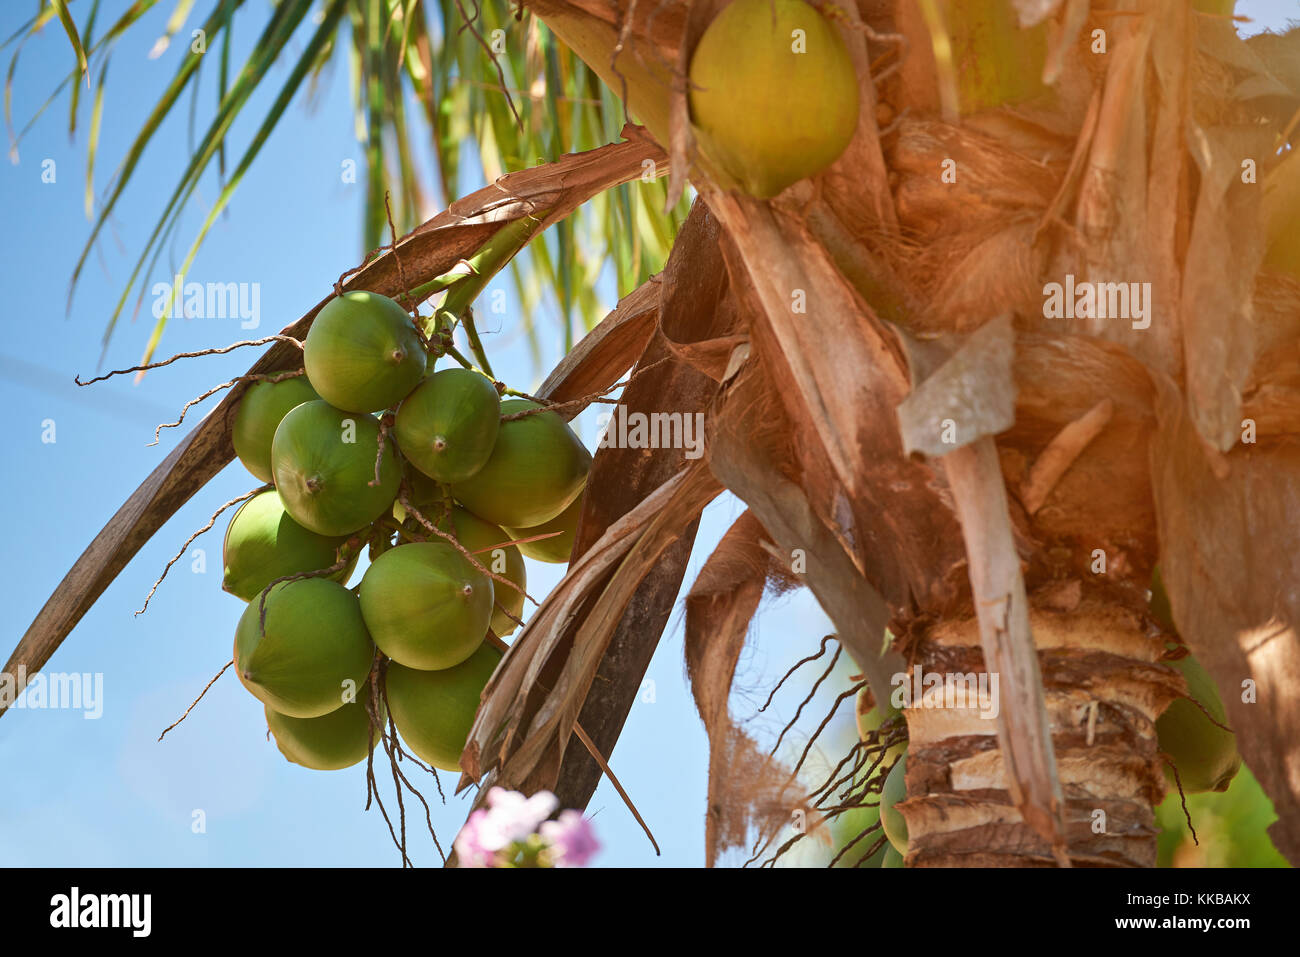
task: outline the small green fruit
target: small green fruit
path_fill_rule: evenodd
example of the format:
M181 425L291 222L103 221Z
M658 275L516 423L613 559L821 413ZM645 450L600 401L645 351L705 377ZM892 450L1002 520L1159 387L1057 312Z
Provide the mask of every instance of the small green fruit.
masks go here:
M449 668L467 659L483 642L493 611L493 582L446 541L402 544L379 555L366 571L360 587L360 604L365 623L377 647L396 662L412 669L433 670Z
M237 624L234 649L234 666L241 681L255 697L279 713L295 718L316 718L342 707L346 693L357 694L370 671L375 649L367 632L357 597L342 585L319 578L306 578L272 585L265 603L265 634L259 626L261 597L250 602Z
M524 555L535 560L552 563L568 563L573 550L577 527L582 511L584 496L580 494L558 516L548 522L530 528L506 529L512 539L523 539L538 535L561 533L552 537L530 542L522 542L517 546Z
M880 800L880 810L882 827L892 846L903 856L907 854L908 840L908 830L906 821L896 805L907 799L905 778L906 754L903 754L893 766L885 779Z
M437 521L438 527L445 531L453 531L462 547L471 552L483 567L513 583L516 588L494 580L494 602L490 629L498 636L506 636L515 631L524 609L526 582L526 564L518 546L511 544L512 536L503 529L474 515L460 505L454 505L451 511L452 523L450 528L445 517ZM428 477L413 469L408 472L409 500L425 519L433 522L441 513L441 492ZM393 507L394 518L400 523L408 521L407 509L398 501Z
M426 519L433 520L444 512L443 504L447 493L444 488L409 463L404 463L403 474L406 484L407 498L411 505ZM407 510L398 500L393 503L392 514L399 524L405 522L409 517Z
M278 425L287 413L300 404L320 398L304 375L276 382L258 381L245 392L236 411L231 434L233 447L237 456L248 471L263 482L273 482L271 459L273 438Z
M872 734L888 721L894 721L899 712L891 706L884 711L875 706L873 697L869 688L865 687L857 695L855 705L855 718L859 739L864 742L870 740ZM907 749L907 740L902 740L887 749L879 761L878 768L890 768ZM874 753L871 760L875 760Z
M264 716L280 751L288 761L313 770L341 770L355 765L364 760L380 738L379 729L371 724L364 696L318 718L296 718L283 715L266 706ZM382 696L377 704L380 726L387 720ZM358 687L358 694L363 696L369 693L369 684Z
M1241 766L1235 735L1213 724L1193 701L1181 697L1171 703L1156 721L1158 745L1174 762L1184 793L1226 790ZM1212 677L1194 657L1189 655L1181 659L1168 662L1180 671L1186 680L1191 697L1200 703L1222 725L1228 726L1225 710ZM1166 778L1173 787L1175 779L1172 771L1166 766Z
M335 564L338 547L347 539L342 536L323 536L304 528L292 519L285 510L277 492L271 490L257 495L240 506L228 525L223 544L223 590L249 602L274 580L285 576L327 568ZM346 568L329 578L344 585L356 564L357 551Z
M823 171L841 155L855 134L859 111L858 80L852 59L838 32L816 9L801 0L733 0L707 27L692 56L689 71L691 112L702 151L755 197L772 198L793 183Z
M843 804L858 804L830 819L831 846L839 857L835 864L836 869L848 868L875 867L880 865L883 855L879 849L870 855L865 854L879 835L874 829L879 821L879 810L874 804L875 796L863 793L862 780L855 780L855 786L851 796L845 798ZM874 802L870 804L860 803L866 801Z
M904 868L904 859L902 854L890 843L886 848L881 868Z
M405 458L426 475L439 482L450 484L468 479L481 469L491 455L500 425L501 400L491 381L476 371L459 368L436 371L403 400L395 418L394 434Z
M337 408L356 413L367 413L385 409L397 403L416 386L426 371L427 357L411 318L393 299L371 292L350 292L333 299L320 310L310 328L304 344L304 362L307 375L317 392Z
M378 445L379 422L371 415L343 412L322 400L301 404L284 417L274 437L272 455L275 484L286 509L299 524L322 535L347 535L362 529L390 509L400 483L401 470L391 442L386 440L380 471L380 485L373 486Z
M437 671L419 671L391 663L387 672L387 692L389 705L395 726L406 745L422 760L441 770L456 771L479 705L481 695L502 656L494 647L484 644L467 660L451 668Z
M501 546L515 537L503 529L483 520L457 505L452 511L453 528L458 541L468 551L488 570L505 578L518 588L494 581L494 603L490 628L498 636L505 636L514 632L518 626L514 619L522 619L524 607L526 584L526 567L519 547L514 545Z
M452 485L454 497L477 516L505 528L527 528L542 524L555 518L580 494L590 469L591 455L561 417L556 412L546 411L501 423L490 459L470 480ZM508 400L500 403L503 417L539 406L527 400Z

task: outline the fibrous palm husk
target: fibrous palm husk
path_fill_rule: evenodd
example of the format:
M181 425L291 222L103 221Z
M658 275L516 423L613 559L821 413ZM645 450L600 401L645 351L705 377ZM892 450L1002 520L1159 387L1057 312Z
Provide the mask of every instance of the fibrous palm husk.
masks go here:
M854 147L881 145L899 230L891 235L889 211L865 217L824 177L763 205L714 187L704 166L692 163L701 193L723 223L732 300L750 328L743 360L723 386L712 422L710 456L715 473L749 505L781 549L813 541L821 563L805 577L838 626L848 606L871 607L874 594L901 634L967 608L979 566L1023 558L1029 601L1052 605L1073 576L1092 575L1104 600L1141 617L1151 565L1180 543L1165 507L1158 487L1181 467L1160 464L1168 415L1157 416L1157 383L1170 380L1212 475L1243 451L1234 437L1248 408L1288 428L1297 406L1286 336L1268 337L1289 324L1290 306L1258 281L1259 205L1226 157L1248 150L1267 168L1269 151L1241 136L1247 127L1276 136L1288 87L1221 24L1171 0L1137 0L1130 15L1115 16L1078 2L1035 5L1029 17L1053 20L1052 66L1061 101L942 121L924 97L888 84L903 96L885 106L912 108L883 138L869 121ZM968 420L965 431L982 447L979 490L958 522L955 490L936 463L907 460L892 412L924 376L912 362L937 348L944 356L962 349L962 338L1003 312L1013 316L1014 420L995 439ZM649 58L682 64L687 4L658 4L655 11L541 0L536 7L563 37L586 12ZM1071 273L1083 281L1149 281L1156 304L1149 327L1095 319L1047 320L1042 311L1043 285ZM904 79L924 63L929 34L905 2L881 15L882 3L858 7L872 28L902 31L920 58L904 62ZM1002 515L1000 544L980 534L949 550L981 513L975 501L1001 491L988 483L995 469L1007 485L1006 504L985 503ZM1273 797L1300 789L1287 751L1280 767L1262 764L1261 777ZM1141 862L1150 849L1140 821L1134 838L1092 860ZM682 94L669 79L632 92L641 104ZM1041 768L1021 788L1050 803ZM1238 540L1270 532L1237 514ZM1098 26L1106 31L1106 57L1087 50ZM939 179L940 162L956 156L956 182ZM1189 584L1177 575L1169 590L1176 607ZM863 193L875 196L884 184L864 174ZM1286 571L1255 569L1279 588ZM807 295L807 313L790 308L796 291ZM973 404L957 402L957 419L976 414ZM789 431L767 440L769 421ZM855 602L836 597L853 582ZM587 36L589 62L600 45ZM733 344L717 343L714 362Z

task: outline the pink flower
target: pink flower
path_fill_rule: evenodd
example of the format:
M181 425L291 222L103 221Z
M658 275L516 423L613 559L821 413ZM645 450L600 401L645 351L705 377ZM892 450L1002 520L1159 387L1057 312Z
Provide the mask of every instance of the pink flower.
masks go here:
M454 846L461 865L468 867L495 867L498 853L517 842L521 842L537 831L538 826L548 818L558 805L558 800L550 791L540 791L530 797L495 786L487 793L488 808L473 811L456 839Z
M547 855L556 867L584 867L601 847L590 823L579 811L570 809L562 812L557 821L546 821L540 825L539 833L550 845Z
M482 809L476 809L470 815L454 843L454 847L460 866L474 868L487 868L493 866L496 849L485 847L480 835L489 812Z
M480 829L480 835L485 846L501 849L513 842L523 840L536 831L539 825L551 815L558 805L558 799L550 791L540 791L530 797L525 797L522 793L495 787L489 791L487 800L490 810L487 817L486 827Z

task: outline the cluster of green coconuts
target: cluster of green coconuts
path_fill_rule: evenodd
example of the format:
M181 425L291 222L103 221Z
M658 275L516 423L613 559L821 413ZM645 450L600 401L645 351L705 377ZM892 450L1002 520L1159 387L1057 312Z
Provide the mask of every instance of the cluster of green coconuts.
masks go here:
M563 419L551 410L508 419L538 405L528 400L502 399L495 383L476 370L457 367L436 371L410 315L387 296L353 291L332 300L318 314L304 342L304 375L253 384L236 409L232 434L235 454L252 475L275 486L245 501L230 521L223 544L223 589L249 603L235 629L234 664L241 683L265 705L266 722L286 759L314 770L343 769L366 759L381 735L368 710L371 671L381 655L388 660L377 723L391 719L409 750L434 767L455 771L484 688L503 653L487 637L512 633L524 608L525 556L547 562L568 562L592 456ZM363 547L368 545L371 562L357 587L347 587ZM381 414L391 423L380 457ZM425 522L451 536L460 547L428 528Z
M1226 729L1226 713L1213 678L1195 658L1189 655L1167 662L1181 672L1188 686L1188 697L1173 700L1155 722L1159 749L1172 761L1178 776L1166 765L1166 778L1171 788L1181 787L1184 793L1225 792L1242 765L1234 734ZM878 818L888 842L881 867L901 867L909 846L906 820L896 806L906 800L906 742L890 746L876 771L885 775L877 808L861 808L873 816L862 827L870 826ZM860 740L869 742L894 711L885 713L875 706L867 689L858 694L856 717ZM1153 578L1151 610L1154 618L1170 633L1175 633L1168 600L1157 570Z

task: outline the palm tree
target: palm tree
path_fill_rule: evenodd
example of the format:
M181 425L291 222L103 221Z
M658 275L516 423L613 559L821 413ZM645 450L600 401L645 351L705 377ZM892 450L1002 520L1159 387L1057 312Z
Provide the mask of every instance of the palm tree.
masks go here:
M517 126L494 95L474 106L479 142L489 152L593 115L607 137L622 100L634 121L621 142L559 157L578 140L553 138L550 163L517 171L430 218L342 283L387 293L445 288L460 322L483 280L539 234L646 172L668 176L664 201L676 205L687 182L699 193L656 276L620 266L626 296L568 355L538 393L573 410L633 369L620 401L628 411L704 413L707 455L608 448L597 454L569 572L511 647L487 692L461 763L470 780L553 791L569 806L584 806L615 743L679 589L701 509L725 488L749 506L704 567L687 600L687 664L710 741L709 855L743 840L744 825L789 798L726 709L735 663L768 581L800 581L814 592L877 702L891 698L895 675L996 677L996 722L967 707L907 707L908 866L1153 865L1154 807L1166 788L1153 722L1186 687L1166 660L1169 639L1181 640L1213 674L1245 759L1277 807L1273 841L1294 864L1300 855L1300 702L1289 691L1300 672L1298 391L1299 247L1286 229L1296 216L1297 34L1240 39L1223 3L1164 0L824 0L814 5L837 26L856 64L861 106L854 140L830 168L766 201L735 191L696 134L685 75L698 40L726 0L524 0L521 21L481 10L476 32L536 37L540 60L507 38L501 86L532 91L542 77L546 108ZM78 562L18 646L7 669L39 667L140 544L231 457L228 424L237 388L140 488ZM370 91L422 62L413 90L436 131L453 77L474 75L432 38L421 53L424 4L327 2L305 71L321 62L346 14ZM380 244L381 121L370 115L372 193L365 246ZM393 114L403 225L419 217L399 120ZM255 59L267 59L306 2L278 4ZM1178 635L1149 613L1149 583L1160 565ZM295 354L277 344L253 370L290 369ZM605 241L620 244L617 201L605 205ZM559 98L564 76L593 103ZM442 5L447 38L463 10ZM300 337L320 305L284 331Z

